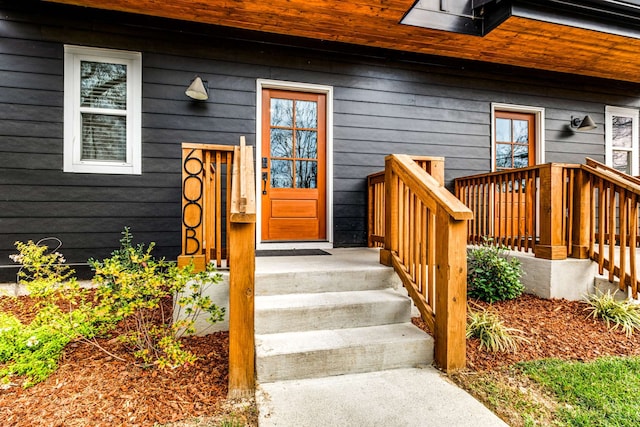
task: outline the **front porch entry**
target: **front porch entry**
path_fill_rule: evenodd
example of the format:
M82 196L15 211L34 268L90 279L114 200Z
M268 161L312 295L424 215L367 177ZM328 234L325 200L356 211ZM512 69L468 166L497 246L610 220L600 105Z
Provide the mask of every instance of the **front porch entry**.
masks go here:
M326 249L332 247L333 233L332 208L333 204L332 153L332 87L312 84L257 79L256 148L256 185L258 192L256 249Z

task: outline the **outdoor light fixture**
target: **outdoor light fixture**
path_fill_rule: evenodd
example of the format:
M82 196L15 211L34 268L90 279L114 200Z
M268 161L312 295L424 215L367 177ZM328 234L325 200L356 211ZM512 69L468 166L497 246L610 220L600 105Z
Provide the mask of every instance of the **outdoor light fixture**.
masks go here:
M209 97L207 87L207 82L202 80L200 76L196 76L191 83L185 92L187 96L195 100L207 100Z
M591 130L597 128L597 126L593 120L588 114L582 120L578 117L571 116L571 128L574 128L579 131L586 131Z

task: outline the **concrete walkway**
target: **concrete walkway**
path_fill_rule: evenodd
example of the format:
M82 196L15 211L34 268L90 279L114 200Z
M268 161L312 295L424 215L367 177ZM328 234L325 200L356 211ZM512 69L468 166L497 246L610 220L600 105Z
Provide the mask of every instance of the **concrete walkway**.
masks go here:
M357 427L429 427L449 427L464 426L481 427L508 426L503 421L467 393L453 384L435 368L428 366L423 368L401 369L312 379L284 381L264 384L259 384L256 396L258 406L260 427L336 427L340 426Z

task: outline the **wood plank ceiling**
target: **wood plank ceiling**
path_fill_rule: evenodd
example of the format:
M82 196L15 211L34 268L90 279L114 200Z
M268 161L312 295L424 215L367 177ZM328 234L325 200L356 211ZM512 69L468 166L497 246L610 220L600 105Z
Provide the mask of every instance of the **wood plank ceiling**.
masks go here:
M53 2L169 18L281 34L420 53L467 59L640 83L640 39L626 37L512 16L485 37L479 37L403 25L398 23L413 4L413 0L176 0L167 1L146 0L46 0Z

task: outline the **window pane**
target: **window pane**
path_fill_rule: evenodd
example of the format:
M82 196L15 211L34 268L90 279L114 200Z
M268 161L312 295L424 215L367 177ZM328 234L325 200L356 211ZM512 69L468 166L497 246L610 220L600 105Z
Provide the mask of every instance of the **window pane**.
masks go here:
M512 162L512 145L508 144L496 144L496 168L509 168L513 167Z
M109 161L126 162L126 116L117 116L90 114L82 114L82 135L81 160L92 160Z
M292 161L288 160L271 160L271 188L293 188Z
M529 165L528 156L529 158L528 151L528 145L513 145L513 167L517 168L526 167Z
M296 161L296 188L317 188L317 161Z
M630 117L612 116L612 145L615 147L619 147L632 148L632 118Z
M284 129L271 129L271 149L270 147L272 157L293 157L293 131Z
M273 126L292 127L293 123L293 101L291 100L271 98L271 103L270 111L271 117L271 125Z
M512 142L511 135L511 119L496 118L496 142Z
M619 151L613 150L613 160L612 164L614 169L624 173L631 174L631 151Z
M520 143L527 143L529 140L529 136L528 121L522 120L513 120L513 141Z
M317 102L311 101L296 101L296 126L302 128L317 128Z
M84 107L126 110L127 82L127 66L123 64L115 64L81 61L81 106Z
M296 131L296 157L301 158L317 159L317 131Z

